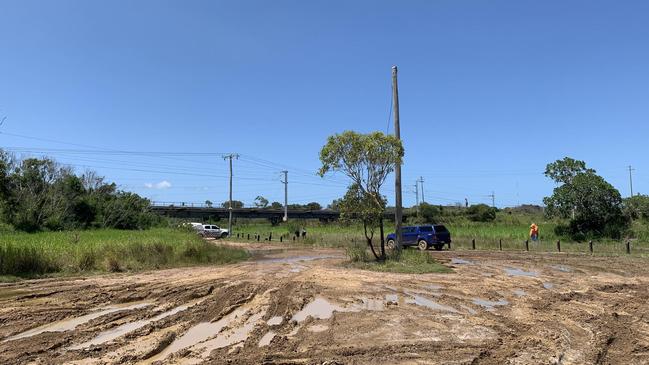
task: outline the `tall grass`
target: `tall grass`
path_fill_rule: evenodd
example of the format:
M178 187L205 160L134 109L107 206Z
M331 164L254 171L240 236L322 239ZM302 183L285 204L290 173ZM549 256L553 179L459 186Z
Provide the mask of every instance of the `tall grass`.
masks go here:
M140 270L200 264L219 264L239 261L249 257L244 250L218 246L204 241L192 232L167 228L158 228L142 231L128 231L109 229L82 231L26 233L11 232L0 235L0 275L31 276L52 273L75 273L79 272Z

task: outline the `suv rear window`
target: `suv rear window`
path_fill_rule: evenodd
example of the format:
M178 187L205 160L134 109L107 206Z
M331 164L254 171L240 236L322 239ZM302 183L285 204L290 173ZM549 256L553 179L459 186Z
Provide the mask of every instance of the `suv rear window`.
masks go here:
M432 226L420 226L419 229L420 232L432 232L433 230Z
M448 232L447 228L445 226L441 225L435 225L434 227L436 232Z

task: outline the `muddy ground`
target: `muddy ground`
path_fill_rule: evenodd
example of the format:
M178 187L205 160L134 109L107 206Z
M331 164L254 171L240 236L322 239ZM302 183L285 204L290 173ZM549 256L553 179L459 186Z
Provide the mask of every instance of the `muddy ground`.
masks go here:
M646 259L622 257L593 257L582 255L484 252L430 252L446 265L453 267L455 273L416 275L376 273L342 267L344 251L315 249L299 250L258 244L249 246L258 253L252 261L228 266L184 268L129 274L113 274L83 278L45 279L0 285L0 364L440 364L649 364L649 281Z

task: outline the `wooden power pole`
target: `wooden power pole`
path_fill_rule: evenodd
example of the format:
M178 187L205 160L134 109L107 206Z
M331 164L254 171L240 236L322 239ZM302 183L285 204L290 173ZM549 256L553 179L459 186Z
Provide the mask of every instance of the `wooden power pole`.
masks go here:
M397 251L401 251L402 245L402 196L401 173L401 164L397 164L395 167L395 225L396 245ZM392 67L392 82L393 102L394 124L394 129L395 137L400 140L399 102L398 98L397 67L396 65Z
M224 155L224 159L229 159L229 204L228 211L229 209L228 231L228 235L231 236L232 234L232 229L233 207L232 191L233 181L233 171L232 162L233 158L237 158L240 156L237 154L230 154L225 156Z
M633 190L632 175L632 171L634 171L634 170L631 165L628 166L629 174L630 192L630 196L633 197Z
M288 172L289 171L285 170L281 172L284 174L284 179L282 182L284 185L285 194L284 213L283 221L285 222L288 221L287 207L288 203L287 194L288 196L288 183L287 176Z

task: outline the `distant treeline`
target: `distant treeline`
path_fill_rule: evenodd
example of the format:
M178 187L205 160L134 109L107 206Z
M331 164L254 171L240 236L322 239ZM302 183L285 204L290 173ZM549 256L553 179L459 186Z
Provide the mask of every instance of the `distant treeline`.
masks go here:
M30 158L19 160L12 155L0 149L0 223L10 226L17 230L32 232L42 230L57 230L97 228L138 229L148 228L160 218L148 211L149 201L134 193L119 191L115 183L107 183L94 172L90 171L80 175L48 158Z

